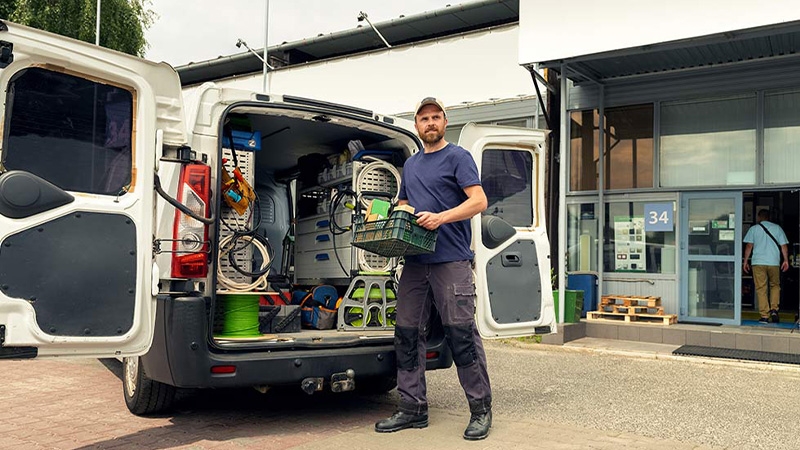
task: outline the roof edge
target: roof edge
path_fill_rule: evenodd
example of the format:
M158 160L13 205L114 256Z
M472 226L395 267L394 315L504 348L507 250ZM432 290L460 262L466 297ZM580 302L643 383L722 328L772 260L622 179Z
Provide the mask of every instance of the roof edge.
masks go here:
M375 23L375 27L384 34L391 33L392 28L416 23L423 20L496 5L506 8L512 14L507 18L475 24L467 24L463 27L441 33L420 33L418 38L397 42L399 46L457 34L518 22L519 18L519 0L479 0L397 18ZM176 67L183 85L193 85L216 79L257 72L263 70L263 64L259 58L248 51L198 62L193 62ZM371 35L375 32L367 25L354 28L268 47L268 55L271 61L282 58L286 53L295 50L301 51L305 47L320 43L330 42L362 35ZM328 59L344 55L350 55L383 48L383 45L368 45L350 48L344 51L327 55L306 62ZM253 50L259 54L263 54L263 48ZM283 67L290 67L295 64L289 64Z
M580 63L604 60L627 56L637 56L691 47L731 42L791 32L800 31L800 20L750 28L714 33L706 35L648 44L565 58L534 63L537 67L559 70L562 64Z

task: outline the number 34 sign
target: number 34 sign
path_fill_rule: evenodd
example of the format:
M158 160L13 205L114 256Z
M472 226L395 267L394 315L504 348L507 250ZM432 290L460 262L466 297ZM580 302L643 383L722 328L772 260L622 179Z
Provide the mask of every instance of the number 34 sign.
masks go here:
M674 227L673 218L673 203L647 203L644 205L645 225L645 232L653 231L657 232L672 231Z

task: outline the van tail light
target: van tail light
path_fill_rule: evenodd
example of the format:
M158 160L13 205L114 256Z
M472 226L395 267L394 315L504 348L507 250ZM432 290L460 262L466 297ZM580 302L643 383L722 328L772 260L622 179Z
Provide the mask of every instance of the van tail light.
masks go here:
M173 233L172 277L179 278L202 278L208 275L208 226L176 209L175 213ZM208 217L210 197L210 167L203 164L188 164L182 166L178 191L178 200L189 209L199 216Z

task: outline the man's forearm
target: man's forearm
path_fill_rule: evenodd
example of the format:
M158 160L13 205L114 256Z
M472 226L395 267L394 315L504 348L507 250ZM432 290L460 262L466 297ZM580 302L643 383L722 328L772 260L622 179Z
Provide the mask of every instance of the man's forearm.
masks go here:
M486 208L486 200L485 196L477 196L469 198L456 207L442 212L443 223L451 223L469 219L485 210Z

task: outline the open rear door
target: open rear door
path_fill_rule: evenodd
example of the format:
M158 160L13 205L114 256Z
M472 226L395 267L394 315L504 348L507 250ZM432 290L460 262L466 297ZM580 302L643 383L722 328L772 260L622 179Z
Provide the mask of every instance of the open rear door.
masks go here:
M471 152L478 166L483 187L488 199L488 209L472 219L472 226L477 292L476 322L481 335L486 338L509 337L555 332L555 318L550 280L549 243L545 228L544 211L544 170L546 139L546 131L500 126L477 125L472 123L466 125L461 132L459 144Z
M19 358L52 355L106 357L146 353L153 339L154 304L158 271L153 262L154 167L162 144L178 145L186 143L180 85L176 72L166 64L156 64L92 45L26 27L0 22L0 84L4 101L0 114L3 126L0 173L0 358Z

